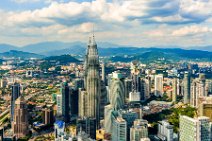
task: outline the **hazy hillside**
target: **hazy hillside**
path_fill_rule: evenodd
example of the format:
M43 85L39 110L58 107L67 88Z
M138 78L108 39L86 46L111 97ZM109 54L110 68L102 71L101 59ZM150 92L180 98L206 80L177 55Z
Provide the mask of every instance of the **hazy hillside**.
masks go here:
M13 57L18 58L18 57L27 59L28 58L43 58L44 56L32 53L25 52L21 51L11 50L10 51L2 53L0 53L0 58L7 57Z

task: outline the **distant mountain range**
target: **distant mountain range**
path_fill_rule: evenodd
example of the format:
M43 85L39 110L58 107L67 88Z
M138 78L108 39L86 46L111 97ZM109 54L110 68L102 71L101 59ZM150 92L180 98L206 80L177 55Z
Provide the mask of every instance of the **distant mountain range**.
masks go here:
M207 60L212 61L212 46L198 47L194 48L196 49L189 50L177 48L162 48L158 47L146 48L138 47L122 46L114 44L104 42L100 42L99 44L98 42L98 48L100 56L110 56L114 61L117 60L130 60L123 56L126 55L132 55L131 59L155 59L164 57L168 59L203 59ZM84 55L86 51L86 47L87 47L86 43L78 42L65 43L63 42L43 42L41 43L33 44L22 47L17 47L10 45L4 44L0 44L0 57L4 56L22 56L20 57L29 56L40 58L44 56L57 56L67 54L69 54ZM116 56L118 58L112 57L112 56ZM202 50L197 50L197 49L201 49Z
M43 58L44 56L43 55L39 55L34 53L30 53L21 51L13 50L8 51L3 53L0 53L0 58L7 57L11 57L20 58L18 57L26 59L33 58Z

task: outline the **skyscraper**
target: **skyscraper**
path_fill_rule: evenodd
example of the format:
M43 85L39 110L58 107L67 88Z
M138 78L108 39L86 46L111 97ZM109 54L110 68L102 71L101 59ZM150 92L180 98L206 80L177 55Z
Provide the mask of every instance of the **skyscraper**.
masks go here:
M105 84L106 81L105 70L105 64L106 63L102 62L102 80Z
M69 122L70 118L70 113L69 115L70 110L69 103L70 105L69 100L69 95L70 97L69 91L70 93L69 87L67 82L63 82L61 85L62 102L62 115L63 119L65 122Z
M125 92L124 81L123 75L119 72L113 72L112 76L111 85L109 89L110 89L109 92L109 99L110 103L115 110L121 109L123 107L125 100L125 95L124 97Z
M170 125L168 121L164 120L165 121L160 121L158 125L158 137L163 140L165 139L167 141L173 141L173 133L174 135L173 129L173 125Z
M130 129L130 141L140 141L141 138L148 138L148 122L147 120L137 119L133 122L135 123L133 125Z
M208 95L207 87L205 82L206 82L205 76L204 74L200 74L199 77L199 78L194 79L191 84L191 88L190 93L191 93L190 100L190 104L195 107L196 107L200 106L198 105L199 97L204 97Z
M29 127L28 120L28 113L27 106L23 97L24 96L20 96L15 102L14 115L14 119L12 123L13 134L14 136L15 134L16 138L26 137L24 136L28 135L29 131L28 125Z
M84 66L85 72L84 76L85 86L85 90L81 91L79 98L79 104L80 112L82 117L96 118L97 126L98 127L99 126L100 116L100 106L101 88L101 80L99 71L100 69L98 52L97 45L93 35L93 39L91 39L90 37L86 55L85 56L85 62ZM85 101L83 102L87 103L82 105L81 101ZM82 97L84 100L81 100ZM81 111L84 109L84 112Z
M77 133L81 132L79 131L81 130L87 133L92 139L96 139L96 119L94 118L80 118L82 119L78 119L77 122Z
M14 113L15 101L20 95L20 84L15 82L12 86L11 102L11 123L13 121Z
M172 90L173 88L172 97L172 101L175 102L177 101L178 85L178 79L176 78L174 78L172 82Z
M140 92L141 88L141 82L140 75L140 71L138 67L138 65L136 61L135 61L131 63L131 71L132 85L132 91L136 92Z
M185 104L189 104L190 102L190 96L191 98L190 93L190 87L191 83L190 80L190 76L189 72L185 72L184 75L183 86L184 84L184 102Z
M162 96L163 94L163 75L161 74L157 74L159 75L155 75L155 96Z
M57 106L57 115L58 117L62 116L62 96L63 95L59 94L56 96Z
M210 121L208 117L204 117L192 118L185 116L180 116L180 141L210 141L211 132Z
M48 125L48 124L52 125L54 121L54 116L52 107L47 107L49 108L44 108L42 111L42 119L43 123Z
M115 112L112 112L112 118L111 116L112 120L112 141L127 141L127 123L123 118L118 115L117 111L113 111Z
M125 88L125 100L128 99L129 99L129 94L132 90L132 79L127 78L124 80Z

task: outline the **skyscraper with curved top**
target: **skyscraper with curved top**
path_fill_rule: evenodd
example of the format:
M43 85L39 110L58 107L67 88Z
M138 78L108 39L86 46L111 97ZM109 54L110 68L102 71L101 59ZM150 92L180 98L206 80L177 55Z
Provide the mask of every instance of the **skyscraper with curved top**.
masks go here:
M113 72L112 77L112 83L110 89L109 99L110 103L115 110L118 110L122 108L124 104L125 100L125 95L124 97L125 89L124 82L124 78L120 72Z

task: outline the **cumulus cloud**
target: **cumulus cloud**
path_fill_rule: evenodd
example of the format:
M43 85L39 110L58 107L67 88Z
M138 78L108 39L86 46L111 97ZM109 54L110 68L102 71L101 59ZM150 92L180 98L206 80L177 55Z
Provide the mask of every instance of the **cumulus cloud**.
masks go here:
M114 1L101 0L78 2L74 0L69 1L65 0L46 0L41 2L50 3L41 8L33 10L19 11L0 11L0 30L3 34L18 34L19 36L23 35L44 36L49 37L50 35L61 36L62 39L69 34L73 34L75 33L81 35L91 32L93 23L95 23L95 30L99 32L99 36L104 37L104 35L116 35L115 37L119 42L124 34L116 34L113 32L126 32L126 37L138 38L135 40L140 42L139 35L144 34L150 37L160 37L168 35L175 37L178 36L182 36L198 34L211 33L209 25L203 23L211 23L212 15L212 0L123 0L112 0ZM40 2L42 0L12 0L21 3ZM166 27L162 29L157 28L162 25L166 25ZM198 24L200 26L191 26Z

